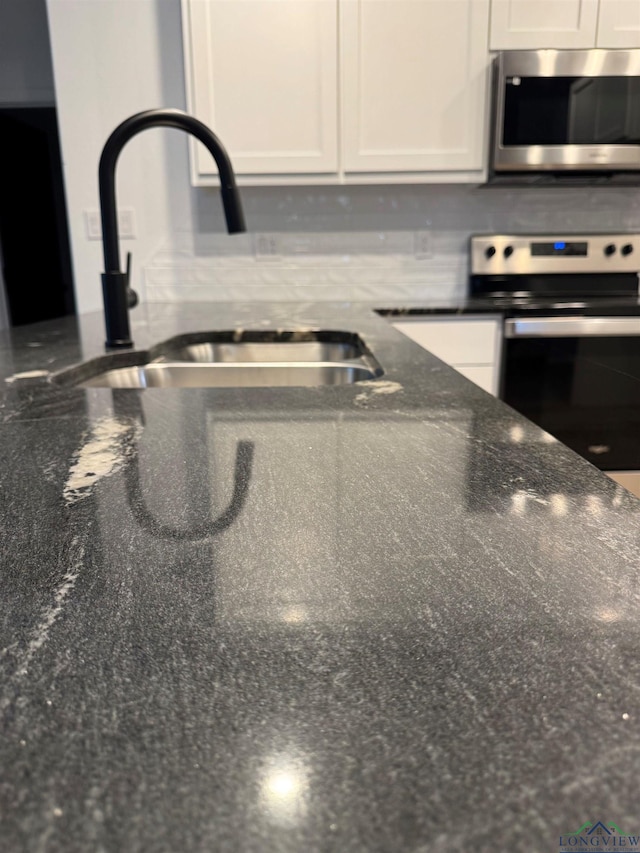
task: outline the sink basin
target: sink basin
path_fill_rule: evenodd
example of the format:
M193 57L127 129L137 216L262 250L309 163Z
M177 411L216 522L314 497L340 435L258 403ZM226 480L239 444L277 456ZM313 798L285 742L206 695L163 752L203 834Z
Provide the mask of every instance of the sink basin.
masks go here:
M54 383L87 388L100 387L130 389L157 388L210 388L342 385L377 378L383 374L383 370L359 336L353 333L323 330L281 331L235 331L195 333L170 339L146 351L121 352L103 356L59 373L51 378Z
M168 350L166 356L161 357L156 361L172 361L206 363L305 362L335 362L359 358L362 354L358 347L352 343L311 340L312 341L293 341L284 342L267 341L219 342L213 341L189 344Z
M327 362L313 364L301 362L241 363L189 363L172 362L168 363L154 363L109 370L78 384L82 387L149 388L257 387L339 385L376 378L376 373L365 367Z

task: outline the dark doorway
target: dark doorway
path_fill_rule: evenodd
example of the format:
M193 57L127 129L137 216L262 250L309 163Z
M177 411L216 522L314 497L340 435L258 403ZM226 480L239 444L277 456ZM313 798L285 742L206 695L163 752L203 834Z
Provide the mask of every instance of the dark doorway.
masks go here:
M0 137L2 141L0 163L0 251L11 325L15 326L75 314L71 260L56 112L55 108L20 108L0 109Z

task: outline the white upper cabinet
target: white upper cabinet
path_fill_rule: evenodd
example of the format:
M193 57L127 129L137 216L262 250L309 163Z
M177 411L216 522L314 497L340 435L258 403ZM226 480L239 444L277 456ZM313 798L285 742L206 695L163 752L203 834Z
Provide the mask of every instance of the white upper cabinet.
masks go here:
M237 175L261 175L338 173L337 0L182 0L188 109L218 134L229 152ZM198 185L217 182L217 171L210 155L204 147L194 141L192 145L192 179Z
M490 0L340 0L340 13L342 117L342 154L345 173L410 172L480 170L484 167L485 114L489 60L487 45Z
M601 48L640 48L640 0L600 0L597 42L597 46Z
M210 126L226 145L241 183L261 184L415 181L482 181L485 166L486 126L490 56L488 46L490 0L182 0L188 110ZM191 141L192 180L195 185L217 184L217 172L208 152L199 143Z
M640 0L492 0L490 46L492 50L527 49L545 49L640 48Z
M531 49L586 49L595 47L598 24L598 12L599 0L492 0L490 46L492 50ZM611 6L621 5L617 0L613 0ZM640 0L631 0L631 3L640 3Z

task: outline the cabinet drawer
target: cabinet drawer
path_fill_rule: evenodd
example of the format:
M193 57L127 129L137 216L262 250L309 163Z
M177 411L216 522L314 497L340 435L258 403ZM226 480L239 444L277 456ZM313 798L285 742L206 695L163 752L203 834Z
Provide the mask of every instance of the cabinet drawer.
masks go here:
M500 323L499 318L468 319L449 318L423 321L408 321L395 323L394 327L447 363L454 365L491 365L497 362L499 357Z

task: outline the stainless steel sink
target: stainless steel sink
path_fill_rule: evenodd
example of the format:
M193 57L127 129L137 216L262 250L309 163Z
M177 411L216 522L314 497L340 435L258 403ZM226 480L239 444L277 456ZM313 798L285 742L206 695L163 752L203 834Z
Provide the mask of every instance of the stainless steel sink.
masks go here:
M263 341L224 342L207 342L188 344L184 346L168 349L165 356L160 357L157 361L209 363L254 363L277 362L281 363L298 362L335 362L359 358L362 354L358 347L351 343L313 340L307 341L294 341L285 342Z
M169 362L165 363L153 363L110 370L79 383L79 387L144 388L202 388L342 385L376 378L376 373L365 367L330 362L308 363L303 362L237 363L190 363Z
M119 352L100 357L58 373L51 380L57 384L89 388L98 387L139 389L148 388L207 388L341 385L379 378L384 372L361 338L353 333L327 330L257 331L248 330L189 334L170 339L146 351Z

